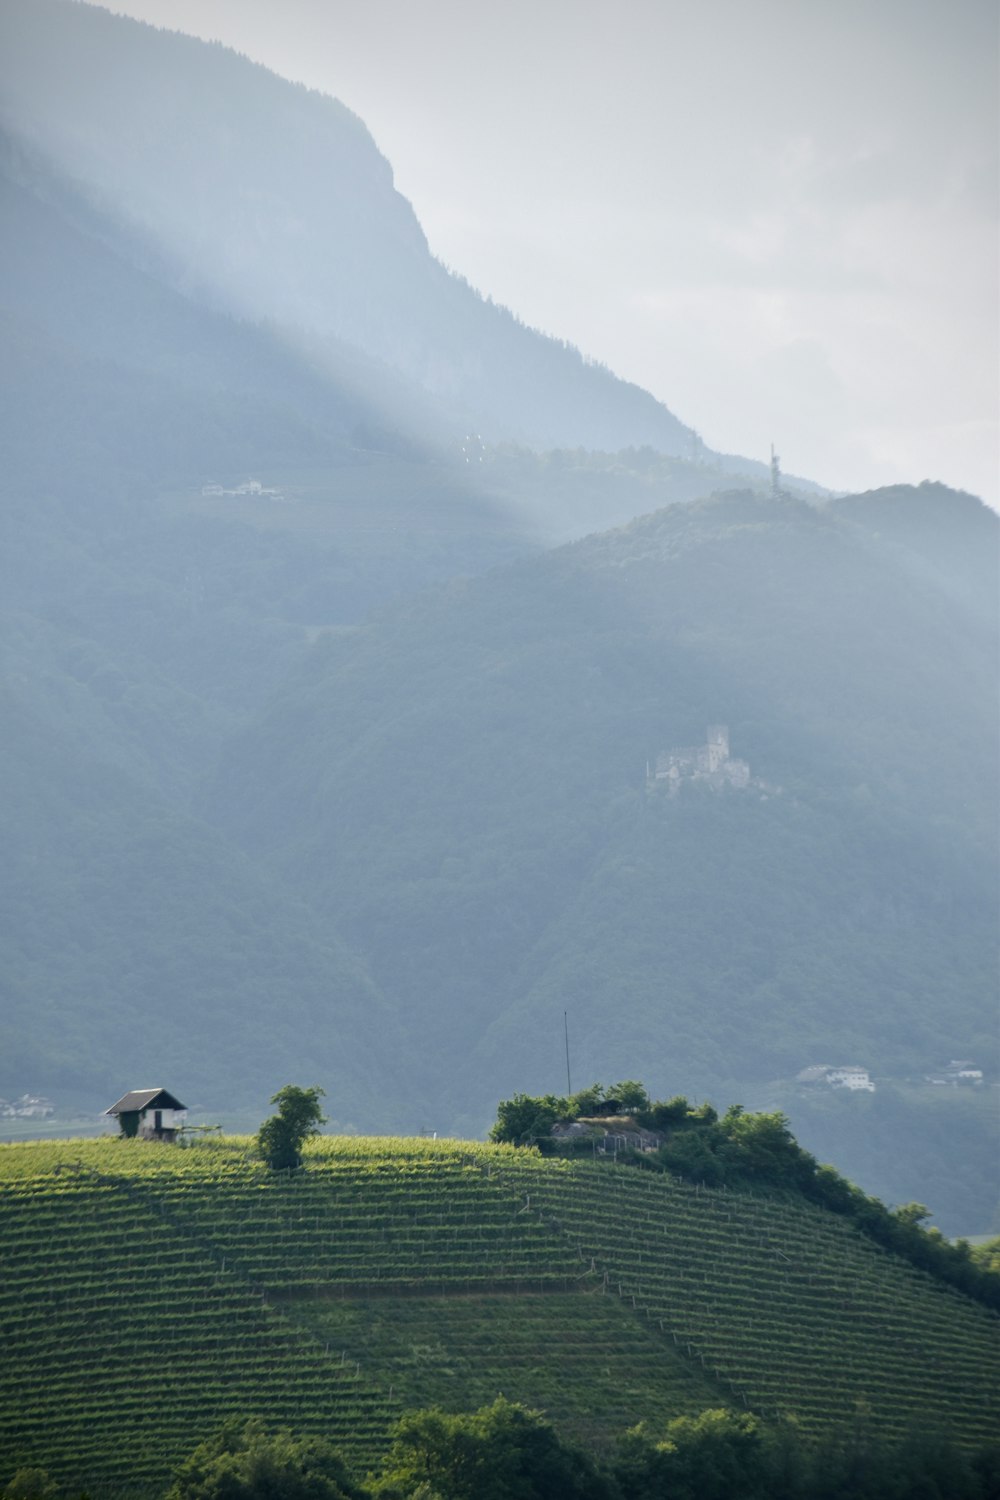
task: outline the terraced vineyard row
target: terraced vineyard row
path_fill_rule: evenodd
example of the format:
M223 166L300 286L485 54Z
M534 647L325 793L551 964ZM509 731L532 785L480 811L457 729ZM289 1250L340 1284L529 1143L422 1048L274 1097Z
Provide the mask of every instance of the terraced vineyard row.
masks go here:
M694 1413L726 1403L726 1397L690 1360L665 1346L663 1340L616 1299L596 1293L385 1298L305 1302L298 1309L320 1334L360 1359L364 1368L377 1368L407 1405L437 1404L460 1411L489 1402L500 1393L544 1411L566 1433L590 1445L607 1443L641 1420L659 1427L665 1414Z
M504 1173L538 1215L592 1262L612 1292L626 1299L751 1407L759 1411L794 1414L804 1428L815 1431L851 1418L859 1401L869 1404L874 1424L888 1435L900 1435L914 1422L928 1423L969 1444L992 1440L1000 1429L1000 1319L878 1248L837 1218L804 1206L708 1191L626 1167L579 1162L540 1174L512 1163Z
M288 1296L313 1291L346 1295L440 1288L443 1292L518 1289L526 1291L573 1290L583 1274L578 1258L568 1253L534 1216L518 1213L519 1205L500 1180L488 1180L473 1163L433 1161L400 1173L371 1170L365 1163L315 1164L307 1174L264 1176L251 1185L238 1179L195 1184L187 1175L147 1177L129 1189L140 1203L227 1258L250 1280Z

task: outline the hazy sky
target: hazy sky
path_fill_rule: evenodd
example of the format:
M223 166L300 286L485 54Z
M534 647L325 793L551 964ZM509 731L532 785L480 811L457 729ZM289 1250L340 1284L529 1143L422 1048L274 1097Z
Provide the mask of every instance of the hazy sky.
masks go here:
M617 0L246 0L117 0L109 9L226 43L282 74L337 96L365 120L440 258L529 323L568 340L660 397L714 447L764 458L773 437L786 469L843 489L937 477L998 501L998 6L992 0Z

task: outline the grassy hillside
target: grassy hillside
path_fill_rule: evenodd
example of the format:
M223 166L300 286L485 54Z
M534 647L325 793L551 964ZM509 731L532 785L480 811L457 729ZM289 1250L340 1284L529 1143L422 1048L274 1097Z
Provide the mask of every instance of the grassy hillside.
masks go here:
M229 1414L253 1415L335 1437L359 1468L375 1460L395 1415L433 1400L455 1410L470 1409L498 1392L542 1407L562 1428L601 1446L629 1425L724 1404L795 1416L807 1432L819 1434L867 1406L874 1431L894 1437L918 1421L969 1445L989 1438L996 1427L1000 1366L995 1316L880 1251L830 1216L790 1204L704 1191L607 1163L547 1160L510 1148L456 1142L320 1139L310 1149L305 1173L271 1175L234 1139L184 1150L115 1140L0 1147L0 1234L6 1263L0 1298L5 1356L0 1369L0 1479L29 1464L84 1483L95 1497L163 1485L170 1466Z

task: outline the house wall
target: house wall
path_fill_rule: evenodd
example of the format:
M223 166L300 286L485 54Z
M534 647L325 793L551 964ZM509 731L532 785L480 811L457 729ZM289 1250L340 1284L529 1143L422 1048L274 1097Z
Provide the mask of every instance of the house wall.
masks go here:
M846 1088L852 1090L861 1090L874 1091L874 1087L866 1070L854 1069L831 1069L827 1076L827 1082L833 1086Z
M161 1109L161 1131L174 1131L181 1125L186 1117L186 1111L180 1111L169 1109ZM153 1134L155 1130L156 1112L152 1107L141 1112L139 1126L140 1134Z

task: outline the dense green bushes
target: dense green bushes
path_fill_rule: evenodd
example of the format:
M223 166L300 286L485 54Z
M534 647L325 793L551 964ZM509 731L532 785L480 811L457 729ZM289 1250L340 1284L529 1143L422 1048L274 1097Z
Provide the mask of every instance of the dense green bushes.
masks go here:
M639 1428L627 1434L612 1463L619 1500L767 1500L976 1500L995 1495L1000 1451L986 1448L971 1458L930 1435L915 1434L898 1444L877 1444L868 1439L863 1409L853 1429L818 1444L805 1442L792 1425L767 1426L752 1414L718 1410L670 1421L661 1437Z
M341 1457L329 1443L319 1437L296 1437L288 1428L269 1434L259 1417L243 1424L236 1419L227 1422L217 1433L199 1445L177 1470L166 1500L258 1500L342 1500L363 1500L366 1493L352 1480Z
M900 1444L874 1444L866 1434L863 1410L852 1429L820 1444L806 1442L791 1425L767 1426L752 1414L715 1410L670 1421L661 1434L639 1427L628 1432L603 1462L562 1438L540 1414L501 1398L476 1412L451 1416L438 1408L412 1412L401 1418L380 1472L363 1482L351 1475L336 1451L322 1439L297 1437L286 1428L269 1434L261 1421L231 1422L199 1446L177 1470L165 1500L735 1500L927 1500L993 1500L1000 1480L1000 1449L990 1447L970 1456L929 1434L915 1434ZM42 1471L19 1471L4 1488L2 1500L55 1500L57 1489Z

